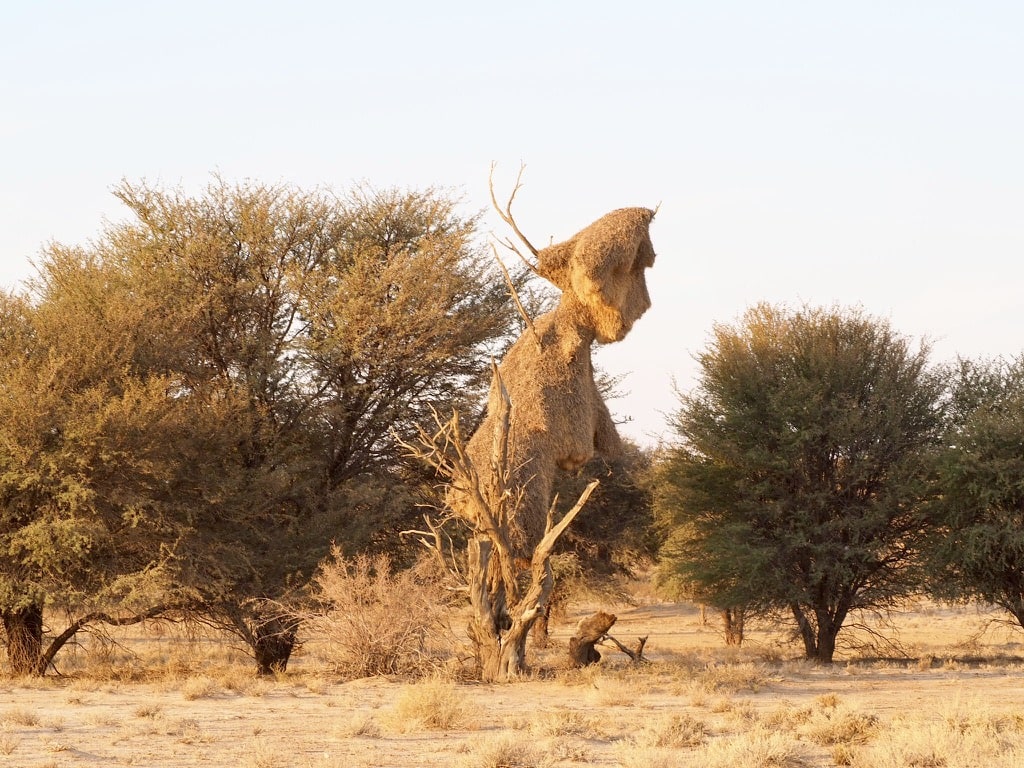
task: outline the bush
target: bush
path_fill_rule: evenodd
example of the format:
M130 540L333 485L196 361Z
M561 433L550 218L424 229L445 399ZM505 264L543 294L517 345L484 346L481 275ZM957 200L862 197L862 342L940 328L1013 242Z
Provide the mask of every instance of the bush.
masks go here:
M335 672L347 678L397 674L421 675L436 669L447 655L446 628L444 620L447 614L446 596L443 589L425 568L395 571L386 555L371 557L362 555L347 561L335 546L330 558L322 563L313 581L316 610L303 620L307 630L322 646L320 653Z

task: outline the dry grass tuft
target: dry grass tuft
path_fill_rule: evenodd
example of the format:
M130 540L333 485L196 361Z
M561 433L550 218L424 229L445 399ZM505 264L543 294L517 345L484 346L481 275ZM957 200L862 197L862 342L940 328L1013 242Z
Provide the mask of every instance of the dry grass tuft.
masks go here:
M754 729L731 736L714 740L698 753L695 763L703 768L734 768L739 765L745 768L805 768L809 763L801 745L791 736L781 733L767 731L760 726Z
M831 710L817 711L806 724L801 727L799 732L811 742L821 746L844 744L863 743L869 740L878 731L879 723L876 715L851 711L844 708L838 708Z
M216 680L206 676L198 676L186 680L182 686L181 691L184 698L190 701L205 698L211 698L224 691Z
M719 664L711 666L699 673L693 685L703 693L724 693L757 692L765 686L769 678L763 667L751 663Z
M258 738L253 741L251 746L247 753L246 759L243 765L247 768L284 768L291 763L273 747L269 745L263 740Z
M398 732L408 732L418 730L450 730L465 726L468 714L468 709L460 692L452 682L436 679L432 679L404 687L387 716L388 723Z
M553 763L553 757L545 750L539 750L532 741L522 736L510 734L503 734L484 740L461 764L467 768L549 768Z
M1024 751L1020 744L1021 740L1016 733L994 733L987 727L981 724L962 729L960 725L947 722L926 722L919 719L909 719L893 724L869 744L859 749L851 763L856 768L903 768L910 766L925 768L1016 768L1024 764Z
M338 723L335 729L335 734L340 738L364 737L371 738L379 738L382 734L381 726L370 713L356 712Z
M607 736L603 722L604 718L581 710L561 708L553 711L537 713L526 725L531 733L542 736L576 736L584 738L601 739Z
M152 719L161 714L162 708L160 704L151 703L138 706L134 711L134 716L141 718L147 718Z
M42 724L38 713L25 707L16 707L6 710L0 717L0 723L9 723L26 727L38 727Z
M0 754L5 755L11 755L16 751L21 742L21 740L8 733L0 733Z
M675 713L644 723L643 727L631 740L640 747L658 747L685 748L698 746L704 742L710 730L705 722L687 713Z
M677 768L680 764L678 752L670 749L639 746L630 740L616 743L613 749L619 768Z
M810 706L795 706L788 702L784 702L778 707L760 715L759 722L765 729L781 731L792 731L812 718L814 711Z

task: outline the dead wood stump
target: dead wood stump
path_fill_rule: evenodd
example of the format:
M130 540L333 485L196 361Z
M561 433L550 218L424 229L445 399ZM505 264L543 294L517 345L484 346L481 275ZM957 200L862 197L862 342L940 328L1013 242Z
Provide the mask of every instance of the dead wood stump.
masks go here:
M575 633L569 640L569 654L571 662L575 667L582 667L598 662L602 656L594 647L607 633L617 620L617 616L601 611L583 619L578 623Z

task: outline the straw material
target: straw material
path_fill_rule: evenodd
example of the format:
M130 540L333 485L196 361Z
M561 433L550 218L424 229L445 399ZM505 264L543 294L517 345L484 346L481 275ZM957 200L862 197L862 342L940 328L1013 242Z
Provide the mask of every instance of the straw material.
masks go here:
M540 250L538 271L563 291L557 308L534 321L536 336L525 332L511 348L498 368L512 403L509 438L510 487L523 489L523 499L516 517L516 548L527 554L541 538L557 471L576 471L596 454L611 458L621 451L620 440L609 412L595 385L590 349L594 340L605 343L621 340L650 305L644 271L654 264L655 255L648 231L655 212L645 208L625 208L607 214L565 242ZM492 383L487 415L468 443L468 454L481 477L488 473L500 394Z

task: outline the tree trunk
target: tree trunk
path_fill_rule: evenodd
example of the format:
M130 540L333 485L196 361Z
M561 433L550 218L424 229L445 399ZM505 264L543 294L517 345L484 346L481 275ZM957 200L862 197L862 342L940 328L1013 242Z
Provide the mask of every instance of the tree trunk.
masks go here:
M2 611L2 619L6 637L8 660L13 676L42 675L45 670L39 668L42 657L43 623L43 611L41 606L33 604L27 607L13 610Z
M483 682L504 682L520 677L525 671L525 647L528 634L539 611L524 622L522 615L510 615L506 608L507 599L502 580L493 578L492 558L493 544L487 536L478 534L469 541L470 600L473 611L469 629Z
M743 608L727 608L722 611L725 631L725 641L728 646L741 646L744 636L744 623L745 617Z
M487 576L492 555L495 550L493 543L486 534L477 533L469 542L470 601L473 612L469 628L480 670L481 679L485 682L508 682L522 677L526 670L526 642L531 629L539 616L544 612L553 587L553 577L550 564L550 551L558 537L583 505L596 484L596 480L587 490L576 505L556 527L550 528L536 548L530 564L530 583L524 595L513 601L508 600L508 586L502 587L497 595L488 590L490 582ZM514 602L503 617L496 614L494 605L505 605Z
M817 659L818 652L816 635L813 628L798 604L792 603L790 607L796 621L799 632L805 648L805 658L810 659Z
M827 610L816 610L817 625L817 653L815 659L819 664L832 664L836 645L836 639L842 624L842 619L838 616L840 609L837 609L837 617L833 617Z
M259 676L286 672L288 662L296 644L297 623L289 617L279 616L272 616L268 618L261 618L253 625L253 650Z
M531 640L535 648L547 648L549 641L549 621L552 608L550 600L537 617L531 632Z
M569 639L569 653L571 662L576 668L596 663L600 660L601 655L594 647L599 640L606 635L617 619L615 615L600 611L581 620L577 626L574 636Z

